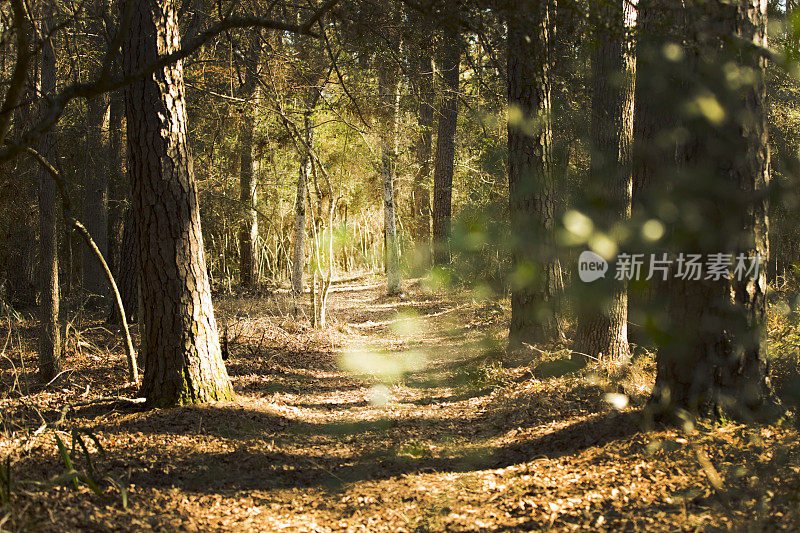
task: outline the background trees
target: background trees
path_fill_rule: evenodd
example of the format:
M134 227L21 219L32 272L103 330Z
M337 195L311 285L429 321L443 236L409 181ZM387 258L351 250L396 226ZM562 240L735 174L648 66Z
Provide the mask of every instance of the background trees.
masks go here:
M27 280L36 278L43 315L43 379L58 359L58 293L81 283L74 300L106 291L85 252L55 221L48 181L40 180L38 198L10 178L26 164L20 154L34 146L64 174L72 200L102 253L113 259L130 314L139 296L133 280L140 278L145 391L158 405L228 396L209 293L293 289L299 314L306 309L303 274L309 274L313 324L325 325L325 298L333 277L355 270L385 270L389 295L400 294L402 277L429 265L428 250L432 243L436 278L470 286L479 296L511 297L509 336L512 346L572 342L577 353L622 360L629 356L628 313L640 342L658 351L661 363L657 399L672 390L668 404L690 409L743 379L768 397L757 325L763 320L766 278L750 285L708 282L657 289L641 281L581 284L573 267L584 247L611 258L619 252L768 254L767 236L771 232L781 251L759 274L774 279L794 262L791 193L767 186L771 175L790 186L796 127L786 118L796 86L786 69L766 65L765 14L752 3L679 5L669 0L644 0L635 8L628 2L438 2L327 1L301 6L253 1L232 5L197 0L189 2L54 4L53 21L15 1L0 10L4 21L5 93L0 121L3 197L10 207L4 218L0 270L10 286L10 303L24 308ZM38 209L38 237L20 237L32 228L7 229L11 221ZM707 370L703 379L679 374L689 366L677 354L688 353ZM783 160L771 170L766 145L769 129ZM792 27L777 36L791 57ZM167 36L154 48L136 34ZM124 90L127 130L123 136L121 95ZM767 229L768 208L780 223ZM709 381L724 368L726 384Z

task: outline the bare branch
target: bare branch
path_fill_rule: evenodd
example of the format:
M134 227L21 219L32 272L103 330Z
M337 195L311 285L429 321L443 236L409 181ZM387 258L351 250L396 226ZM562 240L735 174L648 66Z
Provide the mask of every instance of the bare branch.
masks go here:
M14 25L17 35L17 56L14 70L8 91L0 113L0 144L2 144L10 128L11 114L19 99L27 76L27 70L30 60L28 23L25 13L25 8L21 0L11 0L14 17Z
M321 37L310 29L339 0L328 0L312 14L310 18L301 25L289 24L271 19L251 16L225 18L208 30L203 32L189 44L176 51L161 57L153 63L132 74L116 79L107 79L113 55L111 46L106 56L101 74L95 81L88 83L78 83L71 85L52 98L38 123L21 137L18 143L8 145L0 151L0 162L8 161L34 144L36 140L51 129L60 119L69 102L77 98L91 98L104 93L122 88L146 77L167 66L190 56L213 37L230 29L256 27L279 30L318 38ZM121 30L114 40L115 45L122 34ZM5 135L0 128L0 139ZM28 55L21 58L28 61ZM22 69L23 75L24 80L25 69ZM13 101L17 102L18 94ZM124 16L122 23L126 24ZM1 120L5 115L0 115Z

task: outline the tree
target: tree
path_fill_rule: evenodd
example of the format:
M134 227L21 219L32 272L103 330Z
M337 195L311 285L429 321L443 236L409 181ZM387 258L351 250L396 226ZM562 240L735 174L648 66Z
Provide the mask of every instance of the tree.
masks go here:
M698 280L677 277L670 281L667 320L657 352L657 376L650 407L666 417L725 414L745 419L770 418L782 412L770 386L764 347L764 323L766 281L763 266L738 277L733 269L738 257L758 257L765 263L769 255L766 209L769 162L766 121L765 82L766 11L763 1L745 0L732 4L720 2L692 2L680 9L672 9L673 28L682 28L681 41L663 55L662 68L678 72L682 93L691 97L676 109L682 134L674 147L676 162L667 192L657 192L679 210L667 229L672 253L722 254L720 262L729 262L734 276L707 276ZM724 72L748 72L743 76L724 76ZM644 193L653 195L656 189L651 185Z
M244 64L243 82L240 89L240 96L244 101L240 121L238 147L240 151L240 199L245 210L239 234L240 252L240 282L243 287L251 287L255 281L255 255L254 250L258 237L258 221L256 208L257 198L257 182L254 177L253 158L254 143L253 139L258 103L258 90L257 81L260 50L260 35L255 29L247 33L247 49Z
M556 312L557 302L563 290L560 262L555 251L554 232L556 212L556 186L552 170L552 146L550 64L550 18L553 7L546 1L526 0L507 7L508 36L507 47L507 88L509 112L508 129L508 171L512 242L514 249L514 272L512 278L512 315L510 324L509 339L512 346L525 342L545 342L564 336Z
M434 109L433 105L434 91L434 71L431 50L424 42L429 36L424 30L428 27L415 18L417 24L414 29L419 30L420 35L416 34L412 49L415 54L412 60L412 81L417 101L417 124L419 129L415 141L415 153L418 169L414 176L413 189L413 205L414 237L420 265L427 265L430 260L431 221L430 182L432 150L432 132L434 124Z
M591 158L588 186L584 189L586 213L599 229L611 236L621 223L630 219L632 196L631 154L634 114L635 59L633 55L631 30L635 19L634 5L624 0L611 3L600 2L594 5L592 16L595 23L594 53L592 57ZM577 300L579 311L574 347L575 351L593 356L600 354L613 360L619 360L629 356L628 333L628 299L626 282L611 279L606 283L597 282L598 291L582 294ZM608 250L609 256L615 251Z
M400 49L399 22L399 12L393 10L390 14L387 29L388 48L377 59L379 132L381 157L380 169L383 188L385 263L387 278L387 293L392 296L401 292L399 256L399 244L397 236L394 192L394 186L397 133L397 119L399 99L399 65L394 61Z
M445 95L438 114L438 126L434 167L433 222L434 264L440 265L449 263L449 240L451 232L452 190L455 153L454 141L457 125L460 57L461 53L460 34L454 21L444 29L440 52L439 66L445 85Z
M61 335L59 317L60 302L58 268L58 193L55 183L44 169L40 168L38 172L38 188L40 242L39 259L39 280L40 298L39 307L40 323L39 346L39 379L46 383L53 379L60 371L61 359ZM54 48L51 38L44 38L41 59L41 90L45 93L54 92L56 83L56 61ZM38 151L44 157L50 160L55 160L55 133L47 133L39 139ZM46 36L53 24L55 6L49 1L42 4L41 35Z
M126 87L125 94L133 207L136 220L140 282L143 303L141 356L146 367L140 393L151 407L233 399L233 391L222 359L206 266L192 162L186 137L186 116L182 63L177 60ZM135 3L132 9L129 32L124 36L123 69L129 75L163 56L178 50L180 40L175 2L151 0L127 0Z
M108 114L110 101L108 93L102 93L86 100L87 109L85 122L87 147L84 180L84 217L87 228L103 256L108 258L108 211L109 189L109 118ZM104 273L90 250L85 246L83 257L83 287L89 294L104 297L107 293ZM107 2L103 0L94 0L90 5L92 11L88 31L94 34L102 34L102 19L107 8ZM96 64L88 70L93 78L102 67L102 64Z

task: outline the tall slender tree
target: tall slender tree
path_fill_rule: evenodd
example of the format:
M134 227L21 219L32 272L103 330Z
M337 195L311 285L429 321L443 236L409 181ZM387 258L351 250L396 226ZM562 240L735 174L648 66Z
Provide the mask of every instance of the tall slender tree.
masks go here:
M451 232L452 193L455 152L455 135L457 126L460 58L461 52L460 33L455 21L450 21L444 29L439 54L439 67L444 82L445 94L439 110L435 160L434 160L433 207L433 263L440 265L450 263L449 240Z
M59 310L60 304L58 268L58 191L55 183L44 169L40 168L38 175L39 226L40 230L39 270L40 290L39 379L44 382L48 382L56 376L60 370L61 360L61 333L59 319ZM48 36L43 43L41 57L41 89L45 94L52 93L56 86L56 60L52 39ZM38 152L49 161L55 161L56 147L55 132L48 132L39 139ZM42 4L41 35L47 36L53 24L55 7L53 1L47 1Z
M239 232L240 256L240 282L243 287L251 287L255 282L255 248L258 237L258 221L256 208L257 198L257 181L254 176L253 152L254 148L254 133L257 115L259 90L257 80L260 55L260 34L255 28L246 33L247 47L243 63L243 79L239 95L244 101L240 118L238 143L240 167L240 200L244 208L241 226Z
M140 393L151 407L233 399L233 391L222 359L206 266L194 172L187 142L185 95L182 64L179 60L128 86L125 91L133 207L136 220L143 324L141 349L145 370ZM123 51L123 68L128 75L178 49L180 42L176 2L169 0L126 0L133 3L129 32L125 36Z
M397 121L399 98L400 69L396 61L400 48L399 13L395 8L390 8L387 27L387 49L376 58L378 84L379 132L381 156L381 179L383 188L385 263L387 278L387 294L393 295L401 292L399 256L399 244L397 236L394 192L394 185L397 136Z

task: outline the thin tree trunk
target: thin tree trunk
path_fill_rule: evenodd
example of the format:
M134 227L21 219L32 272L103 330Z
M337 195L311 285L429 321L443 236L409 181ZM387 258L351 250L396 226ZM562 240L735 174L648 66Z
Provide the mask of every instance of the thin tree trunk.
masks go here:
M127 208L124 217L123 236L121 241L120 260L117 278L122 301L128 321L133 323L138 317L138 279L139 275L138 268L136 237L136 222L132 208Z
M145 369L140 395L146 397L148 406L159 407L233 399L234 394L222 359L205 260L196 185L187 141L185 95L182 65L180 61L126 87L125 92L133 205L136 218L140 277L142 328L141 350ZM135 0L129 33L124 37L123 66L127 75L177 49L181 44L175 3L152 0Z
M258 32L250 29L248 48L244 68L244 81L240 91L240 97L246 100L241 113L238 146L240 153L240 198L242 205L247 206L243 215L239 233L240 255L240 282L243 287L251 287L255 282L255 255L254 251L258 237L258 222L256 209L257 195L257 182L254 178L253 157L253 137L256 120L258 102L257 73L260 39Z
M549 74L550 20L551 5L537 0L524 0L508 11L508 47L507 56L509 121L508 127L509 167L509 195L515 270L512 288L512 314L508 339L513 347L523 342L536 343L547 342L563 337L562 325L558 315L558 303L563 291L560 262L556 253L553 231L555 225L556 185L552 171L551 87Z
M454 141L457 125L460 57L460 35L456 29L448 28L445 32L439 62L445 86L445 95L439 111L436 151L434 162L433 205L433 261L437 266L450 263L449 241L451 233L452 191L455 152Z
M311 173L311 166L312 162L310 152L313 146L313 135L312 118L310 113L306 113L304 121L306 152L303 157L298 175L297 189L295 207L293 249L292 282L293 292L297 295L303 294L303 277L305 257L305 239L307 180Z
M380 128L381 168L381 177L383 188L384 222L384 262L387 279L387 294L393 295L401 293L399 257L399 245L397 237L395 214L394 187L394 175L397 110L399 71L398 66L390 63L391 59L382 58L378 70L378 87L381 119Z
M108 124L108 95L101 95L88 100L87 105L88 109L86 121L87 135L87 162L85 172L85 200L84 209L87 228L102 254L107 257L108 247L108 199L109 187L107 161ZM84 289L90 294L105 297L108 292L103 273L90 250L84 249L83 263L84 269Z
M630 218L632 197L631 151L633 128L635 66L630 32L635 22L634 6L629 2L620 0L613 3L596 5L592 15L595 21L595 49L592 60L592 79L591 160L589 182L584 190L587 201L587 213L601 231L611 234L612 227ZM599 280L577 302L579 310L574 350L595 357L600 354L613 360L620 360L630 355L627 331L628 307L627 282L611 277Z
M39 380L46 383L57 375L61 366L61 335L59 319L58 232L58 213L57 188L55 183L41 166L38 173L39 203L40 249L39 253L40 297L39 307L40 321L39 348ZM44 94L50 94L55 91L56 81L56 63L52 40L48 39L43 42L41 61L41 87ZM55 160L55 134L51 132L40 137L38 149L42 156L50 160ZM43 7L42 34L47 34L47 29L51 26L55 8L51 2L45 2Z
M420 264L428 266L431 256L431 209L430 190L432 147L432 131L434 123L433 90L433 64L429 52L421 50L416 62L416 73L419 101L417 115L418 126L420 131L416 140L416 158L419 169L414 178L413 190L414 232Z

